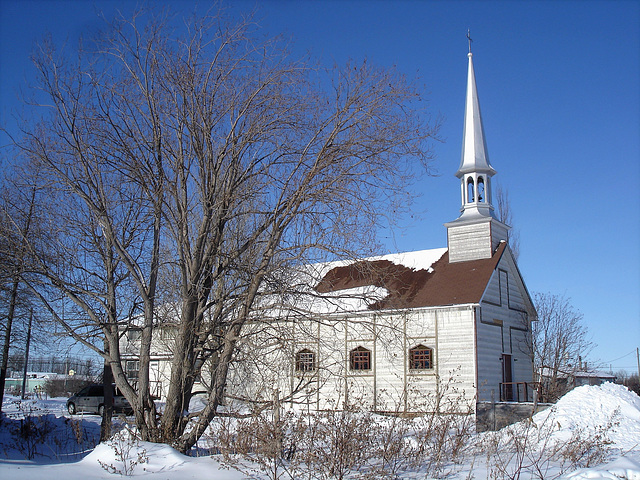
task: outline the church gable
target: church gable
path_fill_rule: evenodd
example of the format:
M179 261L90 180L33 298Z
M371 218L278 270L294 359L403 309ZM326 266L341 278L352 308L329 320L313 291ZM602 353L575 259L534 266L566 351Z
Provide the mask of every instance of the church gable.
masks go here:
M505 307L511 310L526 313L533 311L533 303L518 267L509 248L505 246L504 252L497 265L494 274L488 283L485 291L482 296L481 301L488 304Z

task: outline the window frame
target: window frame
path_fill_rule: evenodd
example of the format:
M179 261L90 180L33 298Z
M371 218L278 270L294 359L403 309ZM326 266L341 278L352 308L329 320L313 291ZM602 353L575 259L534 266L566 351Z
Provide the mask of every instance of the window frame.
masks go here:
M310 373L315 372L316 368L316 356L315 352L307 348L303 348L296 353L295 360L295 364L294 368L296 373L301 374ZM306 356L309 358L302 358L302 356Z
M357 372L367 372L372 370L372 351L362 346L358 346L350 351L349 356L349 370Z
M419 344L409 349L409 369L412 371L426 371L434 369L434 349L423 344Z
M128 330L127 334L127 338L129 343L135 343L141 341L142 329L138 327L130 327Z
M140 368L140 361L135 359L125 359L125 375L129 381L137 381L139 376Z

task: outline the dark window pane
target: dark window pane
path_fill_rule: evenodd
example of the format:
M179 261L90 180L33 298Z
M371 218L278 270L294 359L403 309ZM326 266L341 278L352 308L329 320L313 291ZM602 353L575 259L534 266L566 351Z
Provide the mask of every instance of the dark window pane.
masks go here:
M352 370L371 370L371 352L363 347L359 347L351 351L350 358L350 365Z
M433 365L432 353L432 349L421 345L413 348L409 351L410 355L409 362L410 360L410 369L431 369Z
M309 350L305 349L297 353L296 358L296 363L295 370L301 372L306 372L315 370L315 354Z

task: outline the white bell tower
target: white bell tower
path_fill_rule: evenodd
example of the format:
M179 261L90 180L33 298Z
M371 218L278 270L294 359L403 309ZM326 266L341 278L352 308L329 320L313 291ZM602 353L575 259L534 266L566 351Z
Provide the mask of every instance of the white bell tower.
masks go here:
M492 197L491 179L496 172L489 162L478 98L471 50L468 54L468 74L461 162L456 175L461 181L461 196L462 204L460 217L452 222L446 223L448 240L449 258L450 263L488 258L492 256L500 241L506 241L509 227L495 218Z

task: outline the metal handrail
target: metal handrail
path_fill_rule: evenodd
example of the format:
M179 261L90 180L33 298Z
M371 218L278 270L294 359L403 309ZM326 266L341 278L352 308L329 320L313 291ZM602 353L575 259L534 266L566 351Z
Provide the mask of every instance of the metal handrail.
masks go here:
M499 384L500 398L500 402L515 402L519 403L524 402L534 402L536 398L539 398L540 390L540 382L504 382Z

